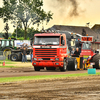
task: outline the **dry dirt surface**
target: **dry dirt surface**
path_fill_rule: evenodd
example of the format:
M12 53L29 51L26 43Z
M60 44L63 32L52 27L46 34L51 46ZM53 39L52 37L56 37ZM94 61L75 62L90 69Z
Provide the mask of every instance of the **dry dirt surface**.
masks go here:
M46 80L28 81L13 83L4 83L0 84L0 100L100 100L100 76L90 76L86 77L71 77L60 79L50 79Z
M25 76L30 76L43 75L53 75L66 74L70 74L83 73L87 73L87 70L82 70L72 71L68 71L62 72L58 69L57 69L53 71L54 70L49 70L49 71L45 69L43 69L39 71L34 71L34 68L32 67L22 67L18 68L0 68L0 78L3 77L12 77ZM96 72L100 72L100 70L96 70Z
M17 62L13 62L16 64L6 64L6 66L15 66L15 68L0 68L0 78L3 77L13 77L24 76L28 76L43 75L53 75L66 74L70 74L83 73L87 73L87 70L83 70L71 71L61 72L57 67L56 70L51 70L47 71L46 68L42 69L39 71L34 71L34 66L33 68L32 63L28 62L28 63ZM100 69L97 69L96 72L100 72Z
M17 68L0 68L0 78L3 77L13 77L26 76L30 76L43 75L58 75L63 74L61 75L66 74L74 74L83 73L87 73L87 70L82 70L72 71L68 71L62 72L58 69L54 70L46 70L46 68L39 71L34 71L34 67L19 67ZM97 69L96 72L100 72L100 69Z

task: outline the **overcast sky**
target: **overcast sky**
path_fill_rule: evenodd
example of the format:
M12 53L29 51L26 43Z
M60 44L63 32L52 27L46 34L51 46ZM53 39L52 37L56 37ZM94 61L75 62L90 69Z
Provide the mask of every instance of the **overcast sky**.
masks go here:
M90 22L90 27L91 27L95 24L100 24L100 0L42 0L44 1L44 5L43 7L46 11L50 11L50 9L53 14L54 12L53 16L53 20L51 20L46 26L44 22L44 28L48 28L54 25L68 25L81 26L85 26L86 24L86 23ZM0 21L0 32L4 32L3 29L4 29L4 25L5 25L2 20L1 18ZM14 29L12 24L9 22L10 29L9 32L13 32ZM2 5L2 0L0 0L0 8ZM40 28L42 27L41 25Z

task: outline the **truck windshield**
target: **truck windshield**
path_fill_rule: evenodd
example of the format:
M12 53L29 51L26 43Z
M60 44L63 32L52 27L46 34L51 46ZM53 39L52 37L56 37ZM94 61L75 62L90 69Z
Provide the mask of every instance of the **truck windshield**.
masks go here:
M60 37L58 36L52 36L54 37L50 36L36 36L34 40L34 45L59 45L59 43Z
M83 43L82 45L82 49L86 50L91 49L91 43Z

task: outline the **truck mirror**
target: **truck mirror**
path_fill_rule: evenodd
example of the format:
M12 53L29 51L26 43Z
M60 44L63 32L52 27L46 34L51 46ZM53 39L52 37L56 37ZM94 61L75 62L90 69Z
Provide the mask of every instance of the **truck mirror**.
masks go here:
M62 40L62 44L65 45L65 40Z

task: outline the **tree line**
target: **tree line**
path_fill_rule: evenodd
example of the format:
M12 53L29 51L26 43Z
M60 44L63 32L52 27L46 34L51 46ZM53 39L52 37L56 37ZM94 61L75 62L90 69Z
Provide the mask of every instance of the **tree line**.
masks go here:
M18 30L17 28L17 36L24 37L24 39L27 39L27 36L31 37L31 36L35 34L33 33L38 31L39 30L35 30L31 28L28 27L33 26L34 28L34 25L40 26L38 25L46 23L44 24L46 24L52 19L53 13L51 13L51 11L46 12L43 8L43 0L3 0L3 5L4 6L0 7L0 18L2 18L4 22L5 23L9 21L11 21L11 22L15 27L19 26ZM16 30L14 30L14 34L13 32L12 36L15 37L15 33ZM6 36L8 34L7 32Z
M8 33L8 38L10 39L13 38L11 39L16 39L16 30L17 32L17 39L22 40L24 40L24 30L21 28L17 28L17 30L15 29L13 33ZM40 31L36 29L35 30L32 26L31 28L28 28L27 31L27 38L25 39L29 40L34 37L35 32L36 33L40 33ZM3 35L5 33L0 32L0 38L4 38Z

